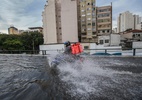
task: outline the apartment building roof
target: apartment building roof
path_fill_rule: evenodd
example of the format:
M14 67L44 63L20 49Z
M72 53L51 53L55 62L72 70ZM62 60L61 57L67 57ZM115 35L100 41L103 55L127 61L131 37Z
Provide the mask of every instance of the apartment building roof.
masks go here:
M44 29L41 27L29 27L29 29Z

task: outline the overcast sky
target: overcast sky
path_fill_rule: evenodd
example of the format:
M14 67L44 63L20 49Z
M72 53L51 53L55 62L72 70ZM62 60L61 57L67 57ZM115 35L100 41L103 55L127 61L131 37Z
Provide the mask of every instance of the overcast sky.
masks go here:
M14 25L16 28L21 29L28 29L28 27L31 27L42 26L42 12L44 9L44 5L46 4L46 0L0 0L0 32L8 33L8 28L10 25ZM111 5L111 1L113 5L113 27L116 27L116 20L120 12L121 13L127 11L129 11L134 14L136 14L142 16L142 1L140 0L96 0L96 5L98 6L102 6Z

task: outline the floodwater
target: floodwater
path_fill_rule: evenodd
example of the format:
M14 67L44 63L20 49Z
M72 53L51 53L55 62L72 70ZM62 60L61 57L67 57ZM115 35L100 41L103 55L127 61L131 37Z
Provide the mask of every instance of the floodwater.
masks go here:
M72 64L66 63L67 64L62 64L58 66L59 74L55 75L50 72L50 62L53 57L25 55L0 55L0 100L142 100L142 66L141 57L86 57L84 62L80 66L76 66L77 62Z

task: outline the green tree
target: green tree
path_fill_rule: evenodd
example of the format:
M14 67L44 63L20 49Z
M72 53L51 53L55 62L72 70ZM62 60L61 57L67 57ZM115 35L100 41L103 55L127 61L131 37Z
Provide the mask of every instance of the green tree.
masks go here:
M25 49L28 50L39 50L39 45L43 44L43 35L41 33L37 32L28 32L30 33L26 32L24 33L22 33L21 36L21 40Z
M22 42L16 39L8 39L4 42L3 43L3 48L7 50L23 50L23 46Z
M5 50L39 50L39 45L43 44L43 35L41 33L37 32L29 32L31 33L25 32L27 33L23 33L19 35L7 34L0 34L0 49Z
M7 34L0 34L0 49L4 50L2 49L4 49L3 44L8 38L10 36Z

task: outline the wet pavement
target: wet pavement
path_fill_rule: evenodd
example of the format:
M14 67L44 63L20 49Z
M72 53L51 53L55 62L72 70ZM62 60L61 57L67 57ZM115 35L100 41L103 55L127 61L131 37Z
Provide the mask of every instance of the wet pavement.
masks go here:
M78 67L76 63L70 64L62 64L58 66L59 72L61 72L57 75L55 75L50 72L50 68L49 64L50 64L51 57L42 56L24 55L0 55L0 100L142 100L142 57L90 57L86 57L85 61Z

